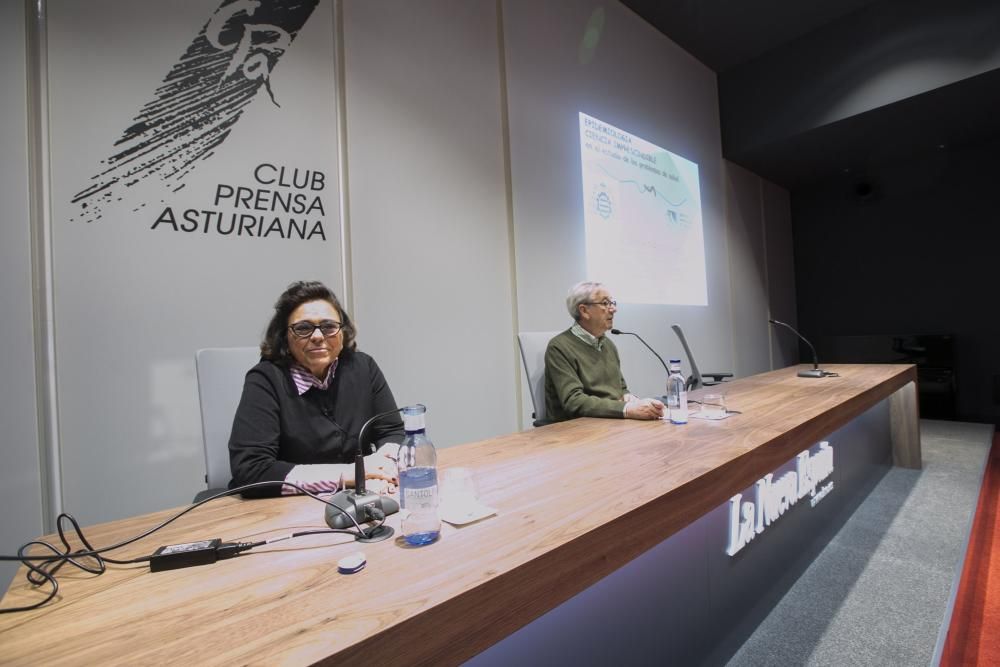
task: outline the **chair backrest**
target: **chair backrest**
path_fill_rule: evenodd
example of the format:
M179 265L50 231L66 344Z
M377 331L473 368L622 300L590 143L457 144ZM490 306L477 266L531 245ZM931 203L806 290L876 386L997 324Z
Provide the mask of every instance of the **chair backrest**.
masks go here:
M691 370L691 375L687 381L688 389L691 390L701 389L704 385L703 379L683 332L677 324L671 326L681 343L687 357Z
M529 390L533 406L533 417L536 422L545 422L545 365L544 356L549 341L561 332L551 331L549 332L519 332L518 337L519 346L528 382Z
M241 396L246 372L260 361L260 350L256 346L235 348L210 348L198 350L196 354L196 366L206 467L206 481L209 489L221 489L226 487L231 479L231 474L228 444L234 417Z

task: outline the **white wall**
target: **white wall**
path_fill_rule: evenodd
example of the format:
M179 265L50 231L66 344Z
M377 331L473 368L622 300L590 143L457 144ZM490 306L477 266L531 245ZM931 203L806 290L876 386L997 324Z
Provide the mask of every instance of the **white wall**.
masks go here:
M783 328L776 329L766 321L771 317L796 327L794 269L792 257L790 206L787 192L737 165L726 160L727 225L729 232L733 322L734 372L738 378L798 363L798 344L795 335Z
M0 79L4 92L0 100L0 200L4 203L0 220L0 317L0 425L0 507L4 507L0 524L0 554L13 554L18 546L42 533L42 498L39 456L33 335L31 240L28 191L28 164L25 17L22 3L0 3ZM1 563L0 568L0 589L4 589L17 567L12 563Z
M795 271L790 197L788 191L770 182L762 181L761 192L766 244L768 299L771 317L797 327ZM797 338L788 332L772 326L771 333L771 368L782 368L799 363L799 344Z
M584 112L697 163L701 178L702 210L708 278L708 306L668 306L620 304L615 326L639 333L661 356L683 358L683 350L669 325L681 324L702 370L733 370L729 272L723 205L724 190L715 74L620 4L581 1L552 3L512 0L503 4L510 108L511 154L520 328L527 331L561 330L572 324L563 302L569 286L586 278L578 113ZM631 336L616 339L630 391L644 395L659 395L665 392L665 372L654 357ZM603 31L589 62L579 56L585 28L596 9L604 11Z
M440 0L432 3L347 2L344 9L349 194L355 310L360 329L359 346L373 354L383 369L399 404L422 402L428 406L428 431L440 447L517 431L515 356L501 113L496 4L490 0Z
M585 270L577 112L592 114L700 164L708 273L708 307L622 306L617 325L639 332L665 356L682 353L668 325L683 325L703 370L758 369L769 353L765 337L740 335L772 311L794 321L788 196L748 174L744 183L762 202L763 218L726 223L727 180L721 156L715 75L617 3L471 0L324 2L275 70L272 84L281 108L256 98L206 171L160 205L199 206L220 180L246 181L248 166L263 160L323 169L328 175L327 243L302 245L153 230L144 210L89 224L70 224L68 203L219 3L193 0L165 5L106 0L88 4L51 0L49 92L52 100L51 140L58 405L66 508L88 523L185 503L202 484L203 468L193 357L199 347L257 343L277 293L293 279L318 278L343 292L359 325L359 345L381 364L399 402L425 402L431 434L442 447L503 434L525 425L531 402L522 388L515 333L568 327L562 297ZM30 330L5 328L0 360L25 386L6 390L19 411L13 423L30 445L3 449L1 470L20 469L34 499L39 493ZM32 319L27 223L3 226L2 304ZM2 127L5 202L26 205L23 97L5 95ZM663 372L637 341L619 340L626 376L635 392L661 393ZM6 22L5 90L23 91L23 32L14 16ZM584 27L598 6L605 9L604 33L587 65L578 59ZM17 502L17 513L37 521L38 503ZM341 33L344 79L338 82L334 56ZM343 146L337 143L338 108L345 110ZM734 309L734 298L753 296ZM342 12L342 33L333 26Z
M727 216L729 231L733 321L741 323L738 334L734 335L735 365L733 371L738 376L747 376L771 369L768 339L770 325L767 321L768 303L768 284L765 231L763 214L761 178L731 162L726 162L727 202Z
M209 160L199 162L181 190L159 186L159 174L150 175L132 188L120 187L99 220L83 221L80 206L72 201L114 151L116 143L214 12L219 3L196 0L165 4L104 1L83 3L55 0L48 2L48 30L55 343L64 507L83 521L92 522L183 504L204 486L204 462L194 361L195 350L206 347L255 345L259 341L277 296L292 280L321 278L336 291L342 290L332 7L322 2L272 73L271 86L280 108L261 89ZM238 209L214 202L218 184L254 187L253 168L262 163L323 171L326 240L228 235L201 231L187 232L154 223L168 205L180 222L184 210L220 210L225 216Z

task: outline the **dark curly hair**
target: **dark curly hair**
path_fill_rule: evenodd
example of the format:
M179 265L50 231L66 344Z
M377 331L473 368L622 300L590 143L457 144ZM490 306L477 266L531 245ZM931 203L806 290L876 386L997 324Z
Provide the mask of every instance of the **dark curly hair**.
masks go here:
M343 334L343 350L349 352L356 349L356 329L351 319L333 292L322 283L317 281L298 281L290 285L277 300L274 307L274 314L267 327L263 340L260 345L261 357L284 366L290 366L293 360L287 338L288 319L293 311L304 303L320 300L326 301L335 307L340 314Z

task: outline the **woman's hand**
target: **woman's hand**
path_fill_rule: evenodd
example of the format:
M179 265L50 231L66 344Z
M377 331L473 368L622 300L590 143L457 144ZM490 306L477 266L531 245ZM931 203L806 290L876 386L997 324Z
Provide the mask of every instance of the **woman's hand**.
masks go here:
M285 480L315 491L327 491L355 487L354 464L301 464L294 467ZM395 493L398 482L398 471L396 461L399 444L387 443L377 452L365 457L366 489L374 493L385 494ZM285 487L284 493L296 493L291 487Z
M380 478L372 477L368 474L366 484L366 490L369 492L381 495L388 495L396 493L397 489L396 483Z
M310 491L318 493L323 492L335 491L343 488L349 480L353 486L353 466L342 464L300 464L293 467L286 477L285 481L299 485ZM286 486L281 488L283 496L300 492L290 487Z
M366 480L381 480L394 485L398 484L398 473L397 460L399 445L394 443L386 443L376 452L365 457Z

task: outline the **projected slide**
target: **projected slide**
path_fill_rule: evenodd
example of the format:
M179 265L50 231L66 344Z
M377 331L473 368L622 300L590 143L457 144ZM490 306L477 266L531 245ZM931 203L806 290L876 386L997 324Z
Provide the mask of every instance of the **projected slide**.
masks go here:
M588 279L607 283L620 302L680 305L707 305L706 273L698 165L593 117L579 113Z

